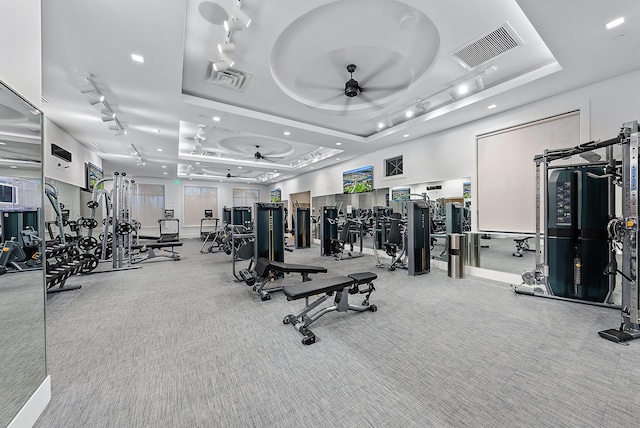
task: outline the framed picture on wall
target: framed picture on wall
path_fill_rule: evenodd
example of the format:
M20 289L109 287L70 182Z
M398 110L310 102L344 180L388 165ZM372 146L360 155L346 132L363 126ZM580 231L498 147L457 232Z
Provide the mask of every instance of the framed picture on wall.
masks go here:
M270 199L272 203L276 203L281 201L281 189L277 188L278 189L271 190L270 195Z
M85 189L90 192L92 192L97 182L103 179L104 176L103 169L91 163L86 163L86 182ZM102 189L103 185L104 184L100 184L100 186L98 190Z

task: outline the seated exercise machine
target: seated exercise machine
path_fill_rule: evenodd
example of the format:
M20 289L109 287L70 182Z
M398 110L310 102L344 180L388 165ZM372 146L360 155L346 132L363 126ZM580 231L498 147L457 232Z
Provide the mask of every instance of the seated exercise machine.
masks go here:
M311 282L305 282L284 287L283 292L289 300L294 300L305 298L305 308L298 313L285 316L283 320L283 324L290 324L303 335L302 343L307 346L316 342L316 335L308 329L310 325L324 315L332 311L341 312L346 312L350 310L361 312L369 310L373 312L377 311L377 306L369 304L369 298L374 289L373 281L377 278L376 274L369 272L362 272L340 277L329 278ZM361 305L350 304L348 300L350 294L365 294L365 298ZM314 313L310 313L335 293L334 304L320 309ZM324 293L324 295L309 304L309 297ZM359 287L366 284L366 288Z
M390 271L394 271L397 267L406 268L406 244L405 240L406 234L406 222L402 218L401 213L393 213L391 218L389 232L384 247L386 254L392 258L390 265L386 268ZM379 267L383 267L385 266L379 263Z
M524 237L520 238L514 238L514 241L516 245L516 250L513 254L514 257L523 257L523 254L527 251L536 251L532 249L531 249L529 245L528 240L532 237Z
M239 271L240 275L248 286L253 286L253 290L258 292L261 296L261 300L265 301L270 299L269 293L282 290L283 286L274 286L275 279L282 278L285 274L300 273L303 282L311 281L308 274L326 273L327 269L323 267L303 265L272 261L264 257L260 257L256 263L255 268L255 276L246 270Z

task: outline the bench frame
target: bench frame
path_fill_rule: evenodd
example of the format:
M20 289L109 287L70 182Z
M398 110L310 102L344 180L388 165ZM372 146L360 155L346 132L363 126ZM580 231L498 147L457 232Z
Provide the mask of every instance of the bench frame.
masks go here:
M252 284L251 278L244 272L240 272L240 274L248 285L252 285L254 290L260 294L262 302L270 299L270 293L283 290L283 285L273 285L276 279L284 276L284 274L295 273L300 273L302 278L302 282L311 281L308 274L326 273L328 269L318 266L309 266L305 270L301 265L289 264L282 262L274 262L264 258L260 258L256 264L256 271L257 279L261 279L260 283L256 285L254 277Z
M369 298L371 294L375 289L373 282L378 276L368 271L366 274L371 274L366 278L359 280L355 273L344 277L332 278L318 283L318 290L327 288L327 281L335 281L337 285L311 303L309 301L309 295L304 296L305 300L305 307L295 315L291 314L284 317L283 324L290 324L303 335L302 343L305 345L310 345L316 342L316 336L309 328L310 325L324 315L330 312L346 312L350 310L358 312L370 311L377 312L377 306L369 304ZM365 298L361 305L349 304L349 294L366 294ZM335 292L334 304L323 308L314 313L309 314L333 295ZM359 287L364 284L367 286L364 290Z

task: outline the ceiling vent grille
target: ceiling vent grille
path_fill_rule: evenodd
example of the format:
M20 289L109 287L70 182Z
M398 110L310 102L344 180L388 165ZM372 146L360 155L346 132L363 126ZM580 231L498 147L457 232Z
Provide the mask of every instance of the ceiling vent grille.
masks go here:
M466 68L470 70L511 50L524 44L507 22L506 21L503 25L452 53L455 59L459 62Z
M216 71L213 67L212 63L210 63L208 76L206 80L211 83L238 91L243 92L251 79L252 74L229 68L221 71Z

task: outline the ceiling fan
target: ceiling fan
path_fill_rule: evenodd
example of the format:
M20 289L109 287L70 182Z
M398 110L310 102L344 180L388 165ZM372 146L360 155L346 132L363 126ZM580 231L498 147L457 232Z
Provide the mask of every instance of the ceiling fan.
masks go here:
M254 159L257 160L265 160L271 162L275 162L274 158L275 159L282 159L282 157L275 157L271 156L269 157L265 157L259 150L260 145L256 145L256 151L254 155Z
M380 79L379 75L383 68L382 66L369 71L368 75L358 81L353 76L357 69L356 64L351 63L346 66L346 70L349 74L349 78L344 85L344 89L339 92L336 91L336 86L315 82L301 82L307 87L315 89L319 89L330 90L333 95L326 99L319 100L321 104L339 102L340 99L344 100L344 107L343 112L345 112L354 99L358 99L365 103L369 104L376 109L384 107L378 102L377 98L381 95L387 96L397 91L402 91L411 83L406 81L394 84L379 86L369 84L372 79L376 78ZM375 92L382 92L377 96L370 97L369 95Z

